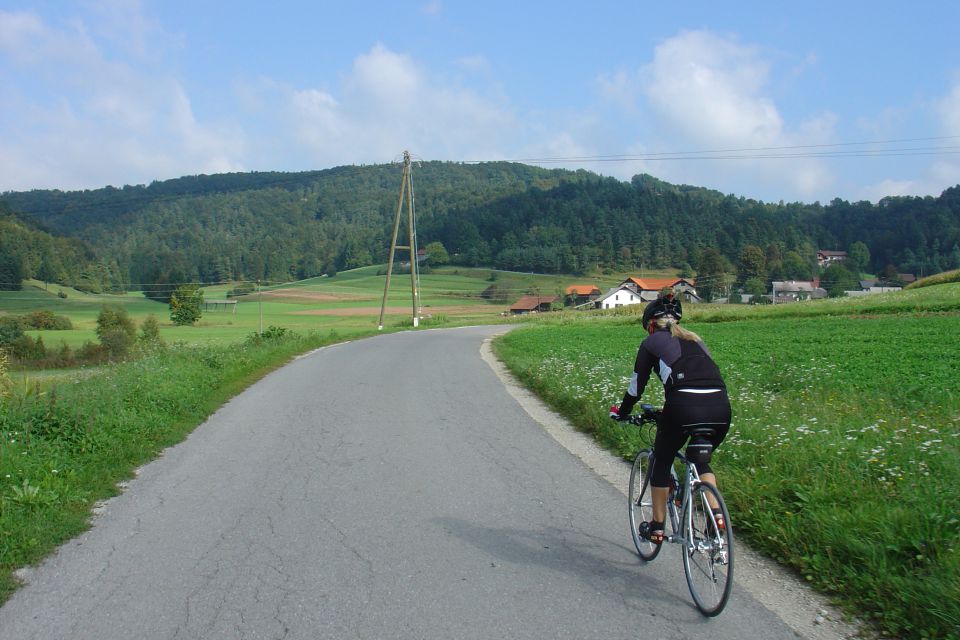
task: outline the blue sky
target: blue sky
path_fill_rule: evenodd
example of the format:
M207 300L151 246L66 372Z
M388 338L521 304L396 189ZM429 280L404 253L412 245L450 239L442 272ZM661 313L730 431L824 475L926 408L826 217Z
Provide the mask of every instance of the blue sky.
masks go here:
M550 167L584 168L626 180L638 173L768 201L876 200L886 195L937 195L960 179L960 2L810 1L788 8L785 3L755 2L534 1L252 2L90 0L81 2L0 0L0 190L120 186L201 173L260 170L294 171L397 161L405 148L422 160L518 160Z

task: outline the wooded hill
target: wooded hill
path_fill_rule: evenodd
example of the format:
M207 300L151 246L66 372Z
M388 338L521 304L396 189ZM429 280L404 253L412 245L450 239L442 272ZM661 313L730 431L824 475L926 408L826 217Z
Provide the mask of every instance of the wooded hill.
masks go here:
M889 197L876 204L835 200L828 204L767 203L691 186L673 185L644 174L625 182L584 171L551 170L505 162L472 164L428 162L412 166L419 246L441 241L455 263L525 271L579 273L606 268L698 268L705 249L713 248L734 265L746 246L758 246L766 252L766 277L806 278L814 275L816 249L846 250L857 241L870 249L864 270L881 272L890 265L901 271L929 274L960 266L960 184L937 197ZM0 240L0 264L20 260L26 277L38 277L93 290L125 289L166 283L253 280L283 281L385 262L401 178L400 165L374 165L298 173L259 172L187 177L140 186L69 192L46 190L4 193L0 199L0 218L6 220ZM45 240L23 241L8 237L8 227L24 234L29 226Z

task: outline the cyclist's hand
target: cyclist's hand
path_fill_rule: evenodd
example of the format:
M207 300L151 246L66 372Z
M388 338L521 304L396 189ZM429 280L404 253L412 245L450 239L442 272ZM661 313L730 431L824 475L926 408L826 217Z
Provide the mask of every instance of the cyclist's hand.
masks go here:
M609 418L616 420L622 420L626 418L621 417L619 411L619 406L614 405L610 407L609 414Z

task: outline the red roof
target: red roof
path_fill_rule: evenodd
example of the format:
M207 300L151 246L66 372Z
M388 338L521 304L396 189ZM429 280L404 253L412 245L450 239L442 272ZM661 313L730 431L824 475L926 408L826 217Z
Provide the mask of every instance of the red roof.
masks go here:
M665 288L671 288L683 279L676 278L644 278L642 279L631 277L624 282L631 282L637 286L639 290L650 291L659 291Z
M525 295L518 300L509 308L512 310L532 310L536 309L541 305L550 304L557 300L557 296L547 296Z
M588 296L595 293L599 293L600 289L594 285L571 285L566 288L565 293L567 295L573 295Z

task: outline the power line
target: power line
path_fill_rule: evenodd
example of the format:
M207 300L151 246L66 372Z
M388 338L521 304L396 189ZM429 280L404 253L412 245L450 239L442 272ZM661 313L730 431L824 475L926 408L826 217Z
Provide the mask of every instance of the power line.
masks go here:
M507 162L555 163L572 162L615 162L673 160L718 160L763 159L838 157L873 157L915 155L952 155L960 153L960 146L927 146L895 147L887 149L868 149L841 150L840 147L866 147L882 145L902 145L908 143L957 140L960 136L938 136L931 137L855 142L830 143L810 145L793 145L686 151L653 152L640 154L603 154L593 155L521 158L502 161ZM473 164L487 162L487 160L469 160L464 162Z

